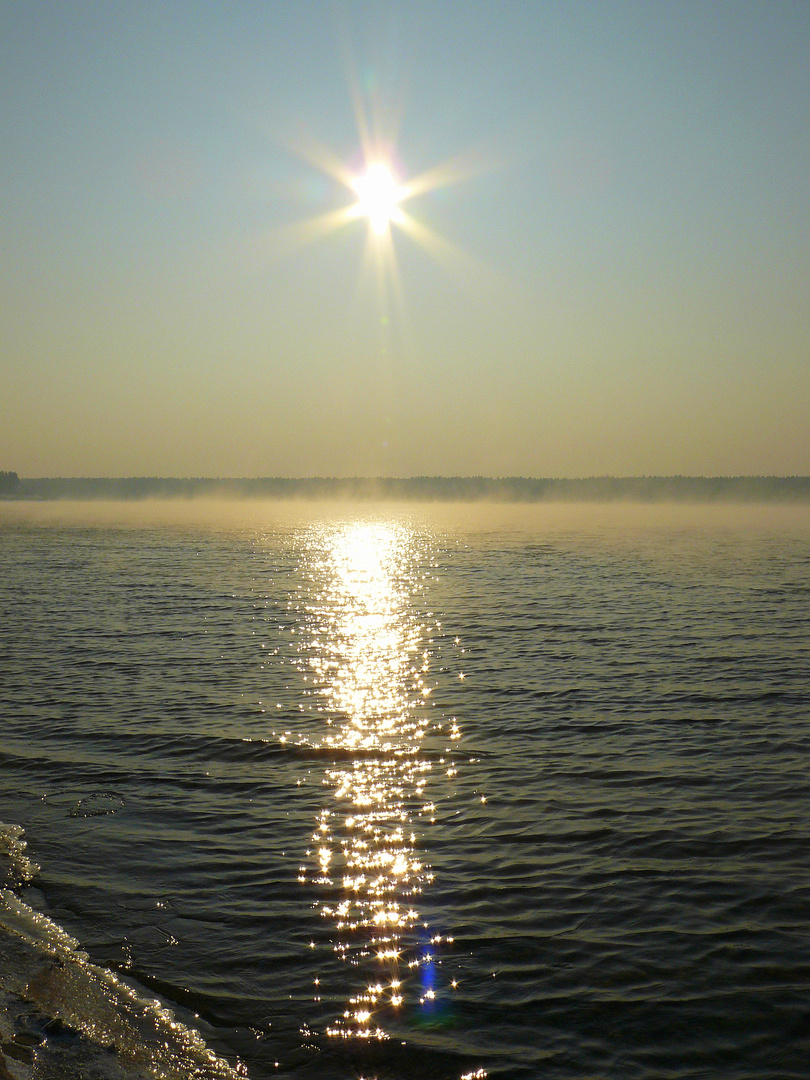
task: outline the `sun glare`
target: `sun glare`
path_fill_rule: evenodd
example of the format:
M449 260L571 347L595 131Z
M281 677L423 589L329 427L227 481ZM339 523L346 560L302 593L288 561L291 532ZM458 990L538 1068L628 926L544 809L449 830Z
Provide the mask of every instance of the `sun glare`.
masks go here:
M401 212L398 204L405 194L405 190L398 184L389 167L383 163L378 162L370 164L365 173L354 179L352 185L358 197L356 211L358 215L367 217L375 234L382 235L388 230L390 222L400 222Z
M450 272L481 273L477 261L405 209L403 204L434 190L463 181L494 165L479 149L458 155L414 175L395 167L398 129L404 103L384 101L365 89L347 45L346 64L359 141L353 168L316 139L299 130L282 143L295 154L351 192L352 200L341 206L269 231L267 239L274 255L284 254L327 236L364 217L368 223L362 274L370 267L376 274L380 302L386 306L390 297L404 314L404 297L399 275L393 226Z

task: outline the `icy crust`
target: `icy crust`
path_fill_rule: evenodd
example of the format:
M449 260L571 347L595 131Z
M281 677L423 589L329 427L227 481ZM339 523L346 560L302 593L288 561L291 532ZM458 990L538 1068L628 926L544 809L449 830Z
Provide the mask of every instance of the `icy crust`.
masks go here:
M207 1048L201 1036L181 1023L158 1001L144 999L111 972L89 963L73 938L46 916L31 909L6 888L0 891L0 1080L33 1080L69 1077L87 1080L241 1080L248 1075L241 1064L235 1069Z
M8 887L13 888L31 881L40 869L38 865L30 860L26 853L26 842L22 839L24 831L21 827L0 822L0 887Z

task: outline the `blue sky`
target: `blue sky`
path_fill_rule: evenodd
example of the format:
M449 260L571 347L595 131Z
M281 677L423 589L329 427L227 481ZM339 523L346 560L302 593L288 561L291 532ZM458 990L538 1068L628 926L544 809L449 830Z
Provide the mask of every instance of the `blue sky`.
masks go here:
M809 472L810 11L806 3L569 3L5 3L0 10L2 352L8 371L0 413L0 465L24 475L546 475ZM439 165L447 182L403 203L410 217L444 241L426 248L395 224L382 240L359 217L305 244L305 222L352 204L355 194L312 161L325 150L352 173L364 169L356 98L403 182Z

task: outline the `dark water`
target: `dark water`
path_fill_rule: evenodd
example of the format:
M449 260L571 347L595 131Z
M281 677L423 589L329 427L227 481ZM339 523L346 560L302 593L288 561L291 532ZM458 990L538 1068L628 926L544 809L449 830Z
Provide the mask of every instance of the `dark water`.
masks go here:
M810 1054L810 634L810 519L807 512L540 508L508 511L328 510L257 507L142 523L108 507L96 521L4 508L0 539L1 670L0 819L21 825L41 874L20 895L76 937L91 959L167 1005L217 1052L256 1080L272 1077L456 1080L460 1077L808 1077Z

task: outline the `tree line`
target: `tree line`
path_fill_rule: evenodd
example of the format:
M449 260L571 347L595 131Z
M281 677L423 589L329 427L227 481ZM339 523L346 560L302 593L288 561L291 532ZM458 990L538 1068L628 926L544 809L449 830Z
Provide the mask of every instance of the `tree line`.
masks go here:
M0 471L0 494L16 494L19 488L19 478L17 473L12 471Z
M174 478L162 477L90 478L44 478L19 480L16 473L0 473L0 491L27 499L99 499L122 500L209 497L325 500L336 499L430 502L466 502L482 500L497 502L526 503L550 501L719 502L810 502L810 476L668 476L556 478L510 477L506 478L422 476L406 478L341 478L333 477L287 478Z

